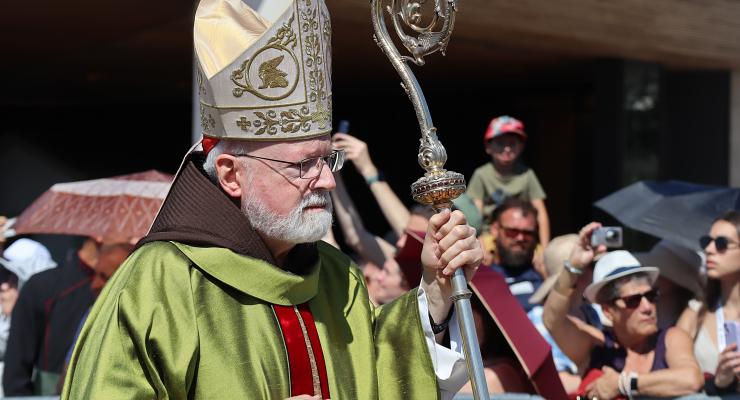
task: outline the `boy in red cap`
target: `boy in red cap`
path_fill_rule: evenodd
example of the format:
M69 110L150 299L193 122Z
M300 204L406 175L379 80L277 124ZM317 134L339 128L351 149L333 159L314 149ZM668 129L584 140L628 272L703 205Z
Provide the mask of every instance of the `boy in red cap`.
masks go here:
M510 116L500 116L491 121L484 135L485 152L491 156L492 161L476 169L470 181L467 192L481 211L484 219L484 233L492 223L494 210L509 197L514 197L531 202L538 212L537 222L539 227L539 240L543 247L548 244L550 235L549 218L544 202L546 195L533 170L520 162L519 158L525 147L527 136L522 122Z

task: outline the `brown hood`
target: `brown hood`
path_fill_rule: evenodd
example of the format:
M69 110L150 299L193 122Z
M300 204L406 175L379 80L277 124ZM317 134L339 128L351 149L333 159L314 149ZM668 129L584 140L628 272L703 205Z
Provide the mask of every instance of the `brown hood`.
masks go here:
M272 264L277 265L272 255L245 215L241 211L236 203L208 178L202 168L204 157L203 152L191 152L186 158L148 234L137 243L137 248L154 241L174 241L201 247L218 247L227 248L239 254L264 260ZM293 272L299 272L316 261L318 257L315 243L294 246L283 267Z

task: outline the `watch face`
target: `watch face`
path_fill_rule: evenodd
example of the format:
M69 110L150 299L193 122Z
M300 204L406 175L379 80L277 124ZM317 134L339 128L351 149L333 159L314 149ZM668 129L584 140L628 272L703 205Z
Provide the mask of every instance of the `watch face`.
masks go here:
M637 390L637 382L638 384L637 377L632 376L630 380L630 389L632 392L636 392Z

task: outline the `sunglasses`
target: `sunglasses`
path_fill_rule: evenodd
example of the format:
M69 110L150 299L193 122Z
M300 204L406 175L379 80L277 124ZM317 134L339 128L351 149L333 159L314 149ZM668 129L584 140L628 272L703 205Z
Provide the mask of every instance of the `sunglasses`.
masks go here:
M501 225L501 229L504 235L508 238L515 239L521 235L527 240L533 240L536 236L536 231L532 230L524 230L516 228L510 228L502 226Z
M700 238L699 243L702 249L706 249L712 242L714 242L716 250L721 253L729 249L731 244L735 246L732 248L737 248L738 244L730 240L724 236L717 236L715 239L708 235L705 235Z
M637 308L640 304L643 297L649 301L650 303L655 304L659 297L660 293L658 289L655 288L647 292L636 294L628 296L623 297L619 297L613 300L612 303L615 303L616 301L621 299L625 304L625 307L631 309Z

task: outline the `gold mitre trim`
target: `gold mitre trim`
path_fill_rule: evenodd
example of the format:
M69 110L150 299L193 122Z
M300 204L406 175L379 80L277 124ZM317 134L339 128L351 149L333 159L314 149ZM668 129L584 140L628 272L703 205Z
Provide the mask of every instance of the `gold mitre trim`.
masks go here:
M194 26L194 41L202 134L212 137L251 140L295 140L319 136L331 132L331 28L329 14L323 0L293 0L272 24L241 0L202 0L197 8Z

